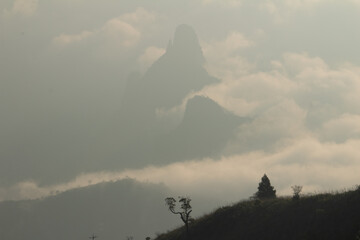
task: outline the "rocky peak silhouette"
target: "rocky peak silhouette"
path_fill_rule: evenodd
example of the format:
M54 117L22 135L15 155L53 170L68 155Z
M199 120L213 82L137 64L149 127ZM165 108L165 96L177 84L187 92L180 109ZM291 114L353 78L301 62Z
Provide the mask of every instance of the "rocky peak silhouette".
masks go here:
M175 32L173 41L169 41L166 53L153 63L144 76L131 83L129 83L124 95L122 112L128 125L140 129L147 125L155 119L155 115L156 109L163 108L167 109L181 104L183 100L190 92L201 90L204 86L218 82L219 80L209 75L203 66L204 59L198 39L194 30L189 25L179 25Z
M199 42L194 30L189 25L181 25L177 27L174 37L174 40L169 42L166 53L157 60L148 70L138 83L133 89L127 89L128 96L142 97L149 107L153 108L164 107L172 107L179 104L188 93L199 90L209 84L213 84L219 80L210 76L203 67L204 59Z
M168 54L178 58L178 59L190 61L192 64L196 63L202 65L205 61L199 42L198 38L193 28L188 25L182 24L176 28L173 42L169 46L167 52Z

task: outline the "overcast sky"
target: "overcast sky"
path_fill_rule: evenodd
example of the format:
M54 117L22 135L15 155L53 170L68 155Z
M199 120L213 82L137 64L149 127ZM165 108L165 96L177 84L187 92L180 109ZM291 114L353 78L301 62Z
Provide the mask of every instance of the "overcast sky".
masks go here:
M360 55L359 49L360 35L356 25L360 22L360 0L160 0L156 1L70 0L1 0L0 5L0 158L2 181L0 188L0 199L18 199L45 196L55 190L64 190L98 182L131 177L138 180L164 184L179 194L200 195L229 202L248 197L254 192L262 175L266 172L279 194L290 194L292 185L303 185L303 192L334 190L353 187L360 182ZM74 170L70 165L62 165L58 162L79 158L92 158L83 154L96 143L89 141L105 133L111 125L115 129L128 77L134 70L142 74L163 54L178 25L185 24L192 26L197 34L205 59L204 69L221 81L184 96L183 103L168 109L157 109L157 118L181 119L186 101L195 95L207 96L229 111L241 117L247 117L253 120L236 128L235 137L227 145L219 158L189 159L160 166L143 165L135 168L124 166L111 172L104 168L76 170L67 178L38 183L36 175L44 175L55 164L64 175Z

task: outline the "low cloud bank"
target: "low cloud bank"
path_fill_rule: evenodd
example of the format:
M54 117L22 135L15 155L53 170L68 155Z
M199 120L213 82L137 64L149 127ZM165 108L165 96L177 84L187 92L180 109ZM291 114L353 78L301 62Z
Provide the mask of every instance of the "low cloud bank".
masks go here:
M120 172L98 172L80 175L75 179L67 183L50 186L39 186L33 182L24 182L7 189L1 189L1 200L14 200L45 197L67 190L86 186L106 181L114 181L130 177L141 182L163 183L175 192L191 196L199 196L210 199L219 204L229 203L250 197L256 191L257 185L262 175L266 172L279 195L291 195L291 185L302 185L304 193L312 193L320 191L340 190L353 187L360 181L358 173L360 169L360 151L359 146L360 140L350 140L343 143L323 143L310 136L298 140L286 147L270 153L258 151L226 157L219 160L209 159L197 160L171 164L163 167L149 167L141 169L131 169Z

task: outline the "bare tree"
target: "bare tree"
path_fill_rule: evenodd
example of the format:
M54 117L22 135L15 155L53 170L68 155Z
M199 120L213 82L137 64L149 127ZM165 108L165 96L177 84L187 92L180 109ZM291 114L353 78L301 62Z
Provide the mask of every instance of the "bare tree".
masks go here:
M176 205L176 201L173 197L169 197L165 199L166 204L171 212L174 214L176 214L180 215L181 220L184 222L186 230L187 237L189 237L189 223L191 220L190 213L192 212L192 208L190 204L191 199L188 197L178 197L181 204L180 208L182 209L178 211L175 210Z
M299 200L300 198L300 193L302 190L302 186L296 185L292 186L291 187L293 191L293 200Z

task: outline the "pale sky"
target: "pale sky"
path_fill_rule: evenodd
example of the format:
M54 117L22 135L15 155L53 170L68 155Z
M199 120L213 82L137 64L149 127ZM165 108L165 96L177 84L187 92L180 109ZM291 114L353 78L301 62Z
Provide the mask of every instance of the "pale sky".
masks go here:
M360 32L356 29L360 19L360 0L188 0L131 1L63 0L1 0L0 5L0 181L0 200L44 197L56 190L62 191L99 182L131 177L138 180L164 184L176 192L218 199L223 203L249 197L254 192L262 175L266 172L279 194L291 194L291 185L302 185L305 193L354 187L360 180L360 56L359 52ZM196 95L206 96L237 116L251 118L252 121L237 127L232 138L216 157L194 158L162 164L153 164L141 158L136 166L128 165L123 158L115 159L119 164L102 163L103 159L117 158L106 151L109 146L116 148L116 138L111 133L118 128L122 101L126 89L128 76L135 71L143 75L151 65L165 53L168 43L173 37L176 27L181 24L188 24L196 31L205 59L204 67L211 76L218 78L219 82L189 93L183 97L182 103L167 109L163 108L156 109L157 120L175 128L181 122L187 101ZM103 149L94 154L93 148Z

